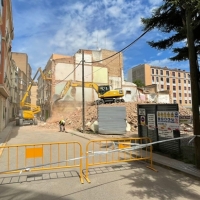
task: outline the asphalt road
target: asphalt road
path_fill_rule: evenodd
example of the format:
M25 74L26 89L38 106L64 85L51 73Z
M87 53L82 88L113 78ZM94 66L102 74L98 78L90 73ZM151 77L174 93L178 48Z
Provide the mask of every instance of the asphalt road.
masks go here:
M200 199L200 181L179 172L172 171L162 167L156 166L158 173L146 168L146 162L136 162L115 164L102 166L102 165L91 167L89 176L91 181L90 185L85 179L83 184L80 183L79 177L76 172L77 168L64 169L52 171L41 171L37 173L31 172L27 174L23 173L19 176L18 174L6 175L4 174L0 176L0 199L5 200L11 199L50 200L57 199L80 200L120 200L124 199L128 200L147 199L157 199L164 200L173 199L177 200L192 199L190 200ZM62 133L57 130L52 130L34 126L26 126L22 127L14 127L7 145L38 143L57 142L70 141L76 141L81 143L84 150L88 140L69 133Z

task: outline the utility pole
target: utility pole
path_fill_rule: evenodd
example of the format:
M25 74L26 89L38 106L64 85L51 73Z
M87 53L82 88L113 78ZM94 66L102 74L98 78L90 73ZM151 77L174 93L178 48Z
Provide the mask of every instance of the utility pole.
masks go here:
M85 131L85 101L84 86L84 50L82 50L82 124L83 134Z
M198 136L196 137L195 138L195 146L196 164L197 168L200 168L200 133L199 128L200 128L199 109L200 98L199 89L199 84L198 86L199 78L199 68L197 60L197 57L194 44L194 38L192 26L192 15L191 8L188 6L186 9L186 17L187 37L188 46L189 58L190 69L191 83L192 101L193 121L193 127L194 135Z

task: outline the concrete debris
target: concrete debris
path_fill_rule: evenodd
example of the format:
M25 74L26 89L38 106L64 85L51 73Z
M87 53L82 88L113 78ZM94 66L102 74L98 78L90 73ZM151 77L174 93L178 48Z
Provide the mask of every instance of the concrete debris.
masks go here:
M47 118L46 124L42 123L39 124L39 126L51 129L56 128L58 128L58 123L61 118L65 119L66 121L66 128L68 128L76 130L82 130L82 114L81 103L71 102L63 102L56 103L56 107L54 104L52 115L48 120ZM99 105L102 106L106 107L115 106L125 106L126 108L126 121L128 125L127 127L127 131L130 132L137 132L138 125L137 114L137 106L138 102L129 102L125 103L118 103ZM98 109L97 105L86 105L85 108L85 119L86 131L90 131L91 129L94 133L95 132L97 131L98 121L97 117L98 115L97 113ZM192 111L183 107L179 106L179 109L180 115L192 115Z

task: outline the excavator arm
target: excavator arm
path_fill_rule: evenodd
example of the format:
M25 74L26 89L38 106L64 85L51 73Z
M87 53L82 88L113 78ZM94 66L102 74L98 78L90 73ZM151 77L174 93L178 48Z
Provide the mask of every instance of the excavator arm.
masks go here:
M20 106L23 107L24 107L26 103L25 102L28 96L32 86L37 75L39 71L39 69L38 69L34 77L28 87L27 90L24 95L20 103Z
M74 81L71 80L67 81L62 91L61 91L60 95L56 94L53 97L52 101L53 103L63 98L67 93L70 87L82 87L82 82L80 81ZM96 92L98 95L98 85L94 83L90 82L85 82L84 85L85 88L93 88Z
M108 101L115 102L116 98L119 102L124 102L124 100L122 99L118 99L124 96L123 90L120 89L116 90L110 90L110 86L108 85L99 86L95 83L91 82L84 82L84 87L87 88L93 88L96 92L98 96L101 100L101 102L102 102ZM69 80L71 81L67 81L63 89L60 94L61 95L55 94L52 100L53 104L60 99L62 99L67 93L70 87L82 87L82 82L80 81L73 81Z

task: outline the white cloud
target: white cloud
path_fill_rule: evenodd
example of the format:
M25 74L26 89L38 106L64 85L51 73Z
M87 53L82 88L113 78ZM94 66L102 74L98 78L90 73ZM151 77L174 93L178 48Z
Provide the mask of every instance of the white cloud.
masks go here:
M47 61L53 52L68 55L73 55L79 49L95 49L98 47L104 49L108 49L117 51L123 48L142 34L141 27L142 29L141 18L149 16L151 6L156 5L161 1L149 1L150 5L146 3L146 0L136 0L132 1L128 0L74 0L59 0L59 2L52 0L34 1L36 0L24 0L23 5L21 0L13 0L13 16L15 32L15 37L13 43L13 51L27 53L29 57L29 62L33 68L45 67ZM155 38L156 30L152 33L149 33L135 44L131 49L131 50L143 52L136 58L140 57L142 63L148 53L143 47L148 45L143 41ZM125 61L130 62L131 58ZM126 60L126 55L124 53L124 57Z

